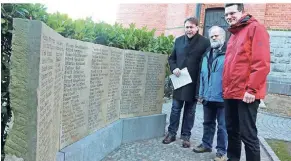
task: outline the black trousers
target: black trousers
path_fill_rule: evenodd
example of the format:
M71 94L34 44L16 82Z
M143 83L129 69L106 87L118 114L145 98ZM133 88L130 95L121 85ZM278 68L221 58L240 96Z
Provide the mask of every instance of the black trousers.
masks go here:
M228 140L227 157L232 161L239 161L241 156L241 140L245 144L246 160L249 161L260 161L260 147L259 140L257 136L257 126L256 128L257 111L261 100L256 100L252 103L246 103L241 100L231 99L225 99L225 111L226 125L228 136Z

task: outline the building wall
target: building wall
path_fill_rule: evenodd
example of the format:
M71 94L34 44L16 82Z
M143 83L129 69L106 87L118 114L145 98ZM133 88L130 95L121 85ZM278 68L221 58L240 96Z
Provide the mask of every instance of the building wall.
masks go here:
M291 50L290 52L291 44L291 31L269 31L270 39L270 45L271 51L270 49L271 59L271 71L269 75L268 76L268 92L271 93L278 93L282 94L289 95L291 96Z
M291 12L291 3L287 4L283 4L277 3L279 4L266 4L265 23L266 26L271 29L291 29L291 16L290 18Z
M184 34L183 22L186 18L194 15L196 11L196 4L120 4L117 13L117 22L127 26L131 23L135 23L137 27L147 26L150 29L157 28L156 35L159 35L163 33L166 35L180 35Z
M167 35L182 35L184 30L183 27L181 20L185 19L186 11L187 4L169 4L168 7L167 14L168 12L166 19L167 21L165 33Z
M122 24L127 27L129 24L134 23L136 24L136 27L140 28L144 26L146 26L150 29L156 28L156 34L159 35L165 32L165 30L167 19L165 18L167 15L168 4L120 4L119 8L117 12L117 22Z
M117 17L117 22L127 25L132 22L136 23L138 27L144 26L146 25L150 28L157 28L157 32L156 35L160 35L161 33L165 33L166 35L171 34L178 36L184 33L183 27L183 23L184 19L190 16L195 16L196 10L196 4L121 4L119 7L119 11ZM263 24L269 29L286 29L291 30L291 17L288 15L291 15L291 3L283 4L262 3L260 4L245 4L245 10L256 18L259 22ZM204 32L203 31L204 20L205 14L205 10L208 8L224 7L224 3L216 3L208 4L204 3L206 4L201 4L200 19L200 33Z

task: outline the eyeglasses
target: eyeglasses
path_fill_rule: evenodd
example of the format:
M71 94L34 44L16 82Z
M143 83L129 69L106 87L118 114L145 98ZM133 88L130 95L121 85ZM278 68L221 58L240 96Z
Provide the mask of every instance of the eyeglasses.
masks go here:
M232 16L239 11L234 11L236 12L231 12L223 14L225 15L223 16L228 17L228 15Z

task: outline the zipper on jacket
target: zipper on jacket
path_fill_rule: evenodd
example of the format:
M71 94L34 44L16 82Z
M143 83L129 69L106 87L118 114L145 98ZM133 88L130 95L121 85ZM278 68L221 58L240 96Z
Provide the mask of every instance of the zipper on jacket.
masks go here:
M217 71L216 70L216 66L217 67L218 62L217 60L212 71L213 72ZM219 57L225 54L219 54L214 58L213 62Z
M212 68L212 65L215 60L219 57L225 55L223 54L217 54L217 56L213 59L212 64L209 64L209 58L206 54L207 61L208 75L208 86L210 82L210 79L211 73L216 71L217 63L218 65L218 59L215 63L214 68Z
M209 82L210 78L211 70L212 64L209 64L209 57L207 56L206 55L207 61L208 75L208 86L209 84L210 80Z

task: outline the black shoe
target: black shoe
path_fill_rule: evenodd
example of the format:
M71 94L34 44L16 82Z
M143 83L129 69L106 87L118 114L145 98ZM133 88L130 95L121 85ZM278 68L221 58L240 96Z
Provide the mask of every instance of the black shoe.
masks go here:
M170 144L170 143L175 141L177 139L175 138L177 137L173 136L170 135L168 133L162 142L164 144Z
M193 148L193 151L197 153L211 152L212 152L212 149L208 148L206 148L201 144L198 146Z

